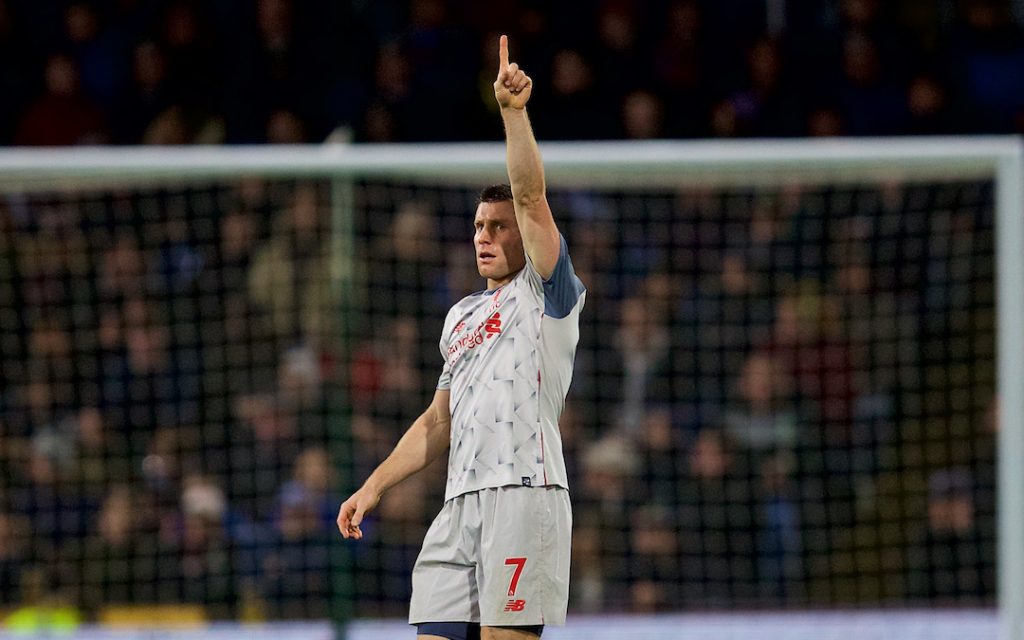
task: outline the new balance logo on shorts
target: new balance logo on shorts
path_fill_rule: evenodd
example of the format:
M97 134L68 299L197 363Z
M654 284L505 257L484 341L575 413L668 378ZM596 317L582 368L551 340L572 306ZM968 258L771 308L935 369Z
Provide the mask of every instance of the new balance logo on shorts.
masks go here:
M514 566L515 569L510 581L508 592L509 599L506 604L504 610L506 612L519 612L523 610L527 602L522 599L513 599L521 576L525 567L527 561L527 557L510 557L505 559L505 566Z

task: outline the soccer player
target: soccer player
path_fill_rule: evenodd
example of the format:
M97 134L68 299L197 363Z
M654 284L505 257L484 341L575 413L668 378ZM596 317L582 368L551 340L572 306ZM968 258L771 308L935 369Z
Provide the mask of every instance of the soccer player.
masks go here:
M477 267L488 288L457 302L448 313L439 345L444 362L433 401L359 490L341 505L337 522L343 537L361 539L360 523L388 489L420 470L449 448L448 473L444 506L429 529L413 571L410 623L417 626L420 639L524 640L539 637L545 624L564 624L568 597L571 515L558 421L571 379L585 289L576 274L547 202L542 162L525 109L534 85L516 63L509 63L507 37L500 36L499 69L494 89L505 126L509 183L483 189L474 218Z

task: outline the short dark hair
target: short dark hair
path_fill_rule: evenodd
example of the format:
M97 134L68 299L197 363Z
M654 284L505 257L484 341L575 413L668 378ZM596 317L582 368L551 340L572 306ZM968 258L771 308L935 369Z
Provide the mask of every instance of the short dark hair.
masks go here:
M509 184L496 184L483 188L478 196L478 203L491 203L509 201L513 200L512 190Z

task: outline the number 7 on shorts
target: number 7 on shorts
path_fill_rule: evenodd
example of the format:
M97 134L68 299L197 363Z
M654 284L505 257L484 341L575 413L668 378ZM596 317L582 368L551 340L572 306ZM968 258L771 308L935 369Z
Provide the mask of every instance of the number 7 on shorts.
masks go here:
M517 588L518 583L527 560L527 557L510 557L505 559L505 565L515 565L516 568L510 582L508 593L508 596L514 596Z

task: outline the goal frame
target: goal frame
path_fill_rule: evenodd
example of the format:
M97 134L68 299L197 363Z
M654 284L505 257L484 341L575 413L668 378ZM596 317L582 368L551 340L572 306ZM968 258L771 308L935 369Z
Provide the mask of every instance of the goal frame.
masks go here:
M995 185L997 310L997 386L1000 404L998 446L998 599L1000 636L1006 640L1024 637L1024 138L1009 136L676 142L672 141L541 144L549 184L561 187L589 185L622 188L653 186L758 186L774 184L848 184L939 179L992 179ZM271 178L314 178L330 180L337 274L352 273L350 268L355 179L379 177L473 185L504 179L504 146L499 143L430 144L191 147L85 147L66 149L0 148L0 193L48 192L92 187L227 179L256 175Z

